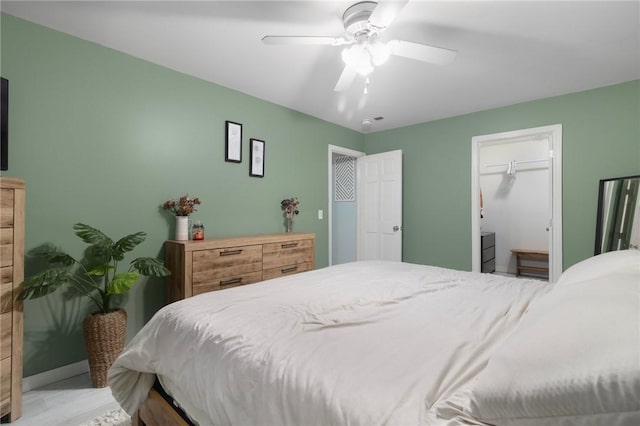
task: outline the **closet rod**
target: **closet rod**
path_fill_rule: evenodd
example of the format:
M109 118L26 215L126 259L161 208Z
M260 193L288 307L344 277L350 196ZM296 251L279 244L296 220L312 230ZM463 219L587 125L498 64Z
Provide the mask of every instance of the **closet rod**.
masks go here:
M518 161L515 162L516 166L518 164L532 163L549 161L548 157L547 159L530 160ZM508 163L503 163L499 164L485 165L485 167L492 167L507 166L510 164Z

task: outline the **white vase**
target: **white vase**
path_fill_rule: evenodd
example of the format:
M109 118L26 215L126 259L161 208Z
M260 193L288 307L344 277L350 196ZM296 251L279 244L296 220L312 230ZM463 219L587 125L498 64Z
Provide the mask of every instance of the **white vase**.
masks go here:
M188 224L189 218L188 216L176 216L176 227L175 240L188 240L189 238L188 228L189 228Z

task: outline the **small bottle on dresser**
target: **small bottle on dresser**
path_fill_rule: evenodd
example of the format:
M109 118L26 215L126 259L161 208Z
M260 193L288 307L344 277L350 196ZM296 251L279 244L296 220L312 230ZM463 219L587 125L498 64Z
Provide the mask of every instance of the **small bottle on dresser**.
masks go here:
M192 240L204 240L204 226L200 220L196 220L198 221L194 221L192 228Z

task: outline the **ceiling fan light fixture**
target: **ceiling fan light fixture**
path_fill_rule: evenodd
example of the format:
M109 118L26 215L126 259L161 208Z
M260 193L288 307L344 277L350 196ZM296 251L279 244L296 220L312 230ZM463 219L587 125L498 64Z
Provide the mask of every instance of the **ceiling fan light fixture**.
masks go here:
M368 76L374 69L372 65L369 60L367 60L359 63L356 69L357 73L361 75L362 76Z
M362 1L357 3L356 3L346 9L343 15L343 21L345 30L348 38L353 39L357 39L358 34L369 33L370 27L368 20L371 14L378 4L373 1Z
M391 54L391 47L387 44L376 41L369 44L368 49L371 56L372 61L375 66L379 66L384 64L389 58Z
M358 1L347 8L342 17L344 28L344 37L314 36L264 36L262 40L265 45L307 45L346 46L342 50L342 58L345 65L333 90L339 92L347 90L358 75L366 77L374 71L374 67L384 65L391 55L397 56L438 65L447 65L455 59L456 51L426 44L400 40L389 40L385 43L380 43L379 38L410 0L383 0L373 1L369 0ZM365 93L369 90L365 84Z
M342 58L346 65L356 70L357 73L365 77L373 71L373 66L371 63L371 58L366 48L360 44L355 44L350 47L343 50L342 54Z

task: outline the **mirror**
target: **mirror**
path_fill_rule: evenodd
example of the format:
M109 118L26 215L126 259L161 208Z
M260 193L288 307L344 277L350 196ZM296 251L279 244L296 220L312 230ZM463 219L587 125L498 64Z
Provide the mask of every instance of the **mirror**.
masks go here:
M640 175L600 180L599 191L596 230L595 255L606 252L633 248L640 249L640 199L639 195L640 181Z

